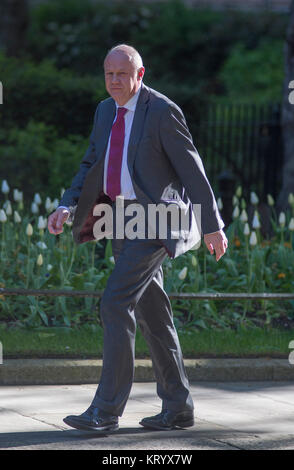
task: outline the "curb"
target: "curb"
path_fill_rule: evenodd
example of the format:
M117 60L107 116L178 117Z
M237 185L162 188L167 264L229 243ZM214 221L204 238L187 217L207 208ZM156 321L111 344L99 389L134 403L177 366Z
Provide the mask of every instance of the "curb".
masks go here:
M102 368L102 359L79 360L71 359L6 359L0 366L0 385L40 385L93 384L98 384ZM222 382L231 381L294 381L294 365L289 363L288 359L279 359L263 358L257 359L213 359L186 359L184 362L189 381L218 381ZM151 360L138 358L135 362L135 371L134 382L151 382L155 381Z

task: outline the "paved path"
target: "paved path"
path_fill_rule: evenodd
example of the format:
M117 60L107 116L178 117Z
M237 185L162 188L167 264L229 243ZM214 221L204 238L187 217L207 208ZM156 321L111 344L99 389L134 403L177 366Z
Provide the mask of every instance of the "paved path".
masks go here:
M65 449L82 450L86 449L106 451L117 450L144 449L148 451L198 449L208 450L271 449L294 449L294 385L290 382L203 382L191 383L195 406L195 426L186 430L160 431L146 430L137 423L142 417L157 414L160 410L161 404L156 394L156 384L151 382L145 383L134 383L124 415L120 420L120 429L115 433L107 435L99 435L71 429L63 423L62 418L68 414L80 414L88 407L96 389L96 385L70 385L0 386L0 449Z

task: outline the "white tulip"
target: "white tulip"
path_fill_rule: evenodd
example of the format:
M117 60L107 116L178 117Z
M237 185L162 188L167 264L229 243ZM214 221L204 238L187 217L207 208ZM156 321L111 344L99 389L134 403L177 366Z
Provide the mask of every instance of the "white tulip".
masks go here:
M1 189L2 193L7 194L9 193L10 189L8 184L6 180L3 180Z
M273 198L269 193L267 196L267 201L269 206L274 206L275 203Z
M239 204L239 200L237 196L235 194L232 199L233 206L235 206Z
M56 198L55 198L52 203L53 210L54 209L56 209L59 205L59 200Z
M279 225L282 227L284 227L286 222L286 217L284 212L281 212L279 216Z
M23 197L22 191L21 193L18 189L14 189L13 192L13 197L15 202L19 202L22 201Z
M5 223L7 221L7 217L5 211L2 209L0 209L0 221L1 223Z
M18 202L18 189L15 188L13 191L13 197L15 202Z
M252 222L252 228L257 229L259 229L261 226L259 220L258 212L256 211L255 210L254 216Z
M50 197L47 197L45 203L45 208L48 213L50 213L52 210L52 203Z
M47 246L44 242L40 241L35 244L39 247L39 248L43 250L47 249Z
M21 218L17 211L14 211L14 221L15 223L19 223L21 222Z
M289 193L288 199L288 203L292 206L294 205L294 197L293 193Z
M9 200L6 200L4 204L3 205L4 210L5 208L6 215L12 215L12 209L11 204Z
M32 202L31 207L31 211L33 214L37 214L39 212L39 208L37 204L34 202Z
M249 242L251 246L255 246L257 243L257 237L255 231L252 231Z
M240 206L236 205L233 212L232 217L235 219L239 217L240 213L239 207Z
M217 205L219 210L221 211L223 208L222 198L221 200L220 196L217 200Z
M65 188L62 188L61 191L61 199L65 191Z
M34 197L34 202L38 205L40 205L42 201L40 196L39 193L36 193Z
M188 267L185 267L179 272L178 277L180 280L184 280L186 278L188 269L186 268Z
M245 209L243 209L240 216L240 220L243 222L247 222L248 220L248 218L247 213Z
M243 235L249 236L250 232L249 224L247 223L245 223L244 229L243 233L245 234Z
M33 228L31 224L29 223L27 226L26 231L26 235L30 237L31 235L32 237L33 232Z
M43 217L44 216L39 216L38 221L38 227L37 225L38 229L41 229L39 230L44 229L46 228L46 223Z
M250 200L251 204L256 205L259 203L259 199L255 192L251 192L250 195Z
M115 264L115 260L113 256L112 255L109 259L109 261L113 264Z
M42 254L39 254L37 260L37 264L38 266L42 266L43 262L43 259Z
M47 266L47 270L50 271L52 270L53 266L54 265L48 264Z
M289 223L289 226L288 227L290 231L294 231L294 218L292 217Z
M197 265L197 260L195 256L193 254L191 260L193 266L196 267Z
M236 195L239 199L241 197L242 193L242 187L240 186L238 186L236 190Z

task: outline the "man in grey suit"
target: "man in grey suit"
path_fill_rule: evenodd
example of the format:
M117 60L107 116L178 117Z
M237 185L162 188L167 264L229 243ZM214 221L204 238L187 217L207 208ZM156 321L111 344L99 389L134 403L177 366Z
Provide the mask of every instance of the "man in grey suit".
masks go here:
M145 71L141 57L135 49L127 45L118 45L109 51L104 61L105 83L110 97L97 106L88 149L73 180L70 188L65 191L57 209L48 219L48 231L53 234L60 234L64 223L73 221L72 230L75 243L83 243L96 238L95 227L101 218L99 207L111 207L114 213L114 220L112 244L115 266L109 278L100 303L100 315L104 332L103 369L97 390L90 406L83 414L67 416L64 421L73 428L97 431L118 430L118 419L123 413L132 385L134 370L134 347L137 322L148 344L157 383L157 392L162 402L162 411L158 415L143 418L139 424L150 428L167 430L176 427L188 427L194 424L193 404L169 299L163 287L162 263L168 255L173 259L198 244L201 234L211 254L215 253L217 262L225 252L228 242L223 230L224 224L219 214L214 196L180 108L165 96L144 85L142 81ZM116 214L122 199L126 208L136 202L147 214L150 206L169 205L188 216L184 230L175 228L172 222L166 218L167 234L163 237L156 222L150 231L151 223L146 215L147 227L139 237L117 236L117 229L125 228L130 218L126 210L123 223L117 222ZM201 205L201 230L195 216L194 205Z

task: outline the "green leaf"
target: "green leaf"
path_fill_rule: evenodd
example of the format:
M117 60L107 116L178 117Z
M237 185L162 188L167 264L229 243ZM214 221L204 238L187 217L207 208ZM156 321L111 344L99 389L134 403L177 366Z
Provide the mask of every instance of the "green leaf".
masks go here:
M203 319L200 319L195 321L194 320L193 325L198 326L199 326L204 329L207 329L207 326Z
M112 243L110 239L108 239L106 244L105 251L105 258L108 260L112 255L113 257L112 252Z
M42 320L47 327L49 323L48 321L48 318L46 314L43 310L39 309L38 312Z
M231 259L227 258L226 258L223 260L231 276L236 277L238 276L238 271L236 266L236 262Z

